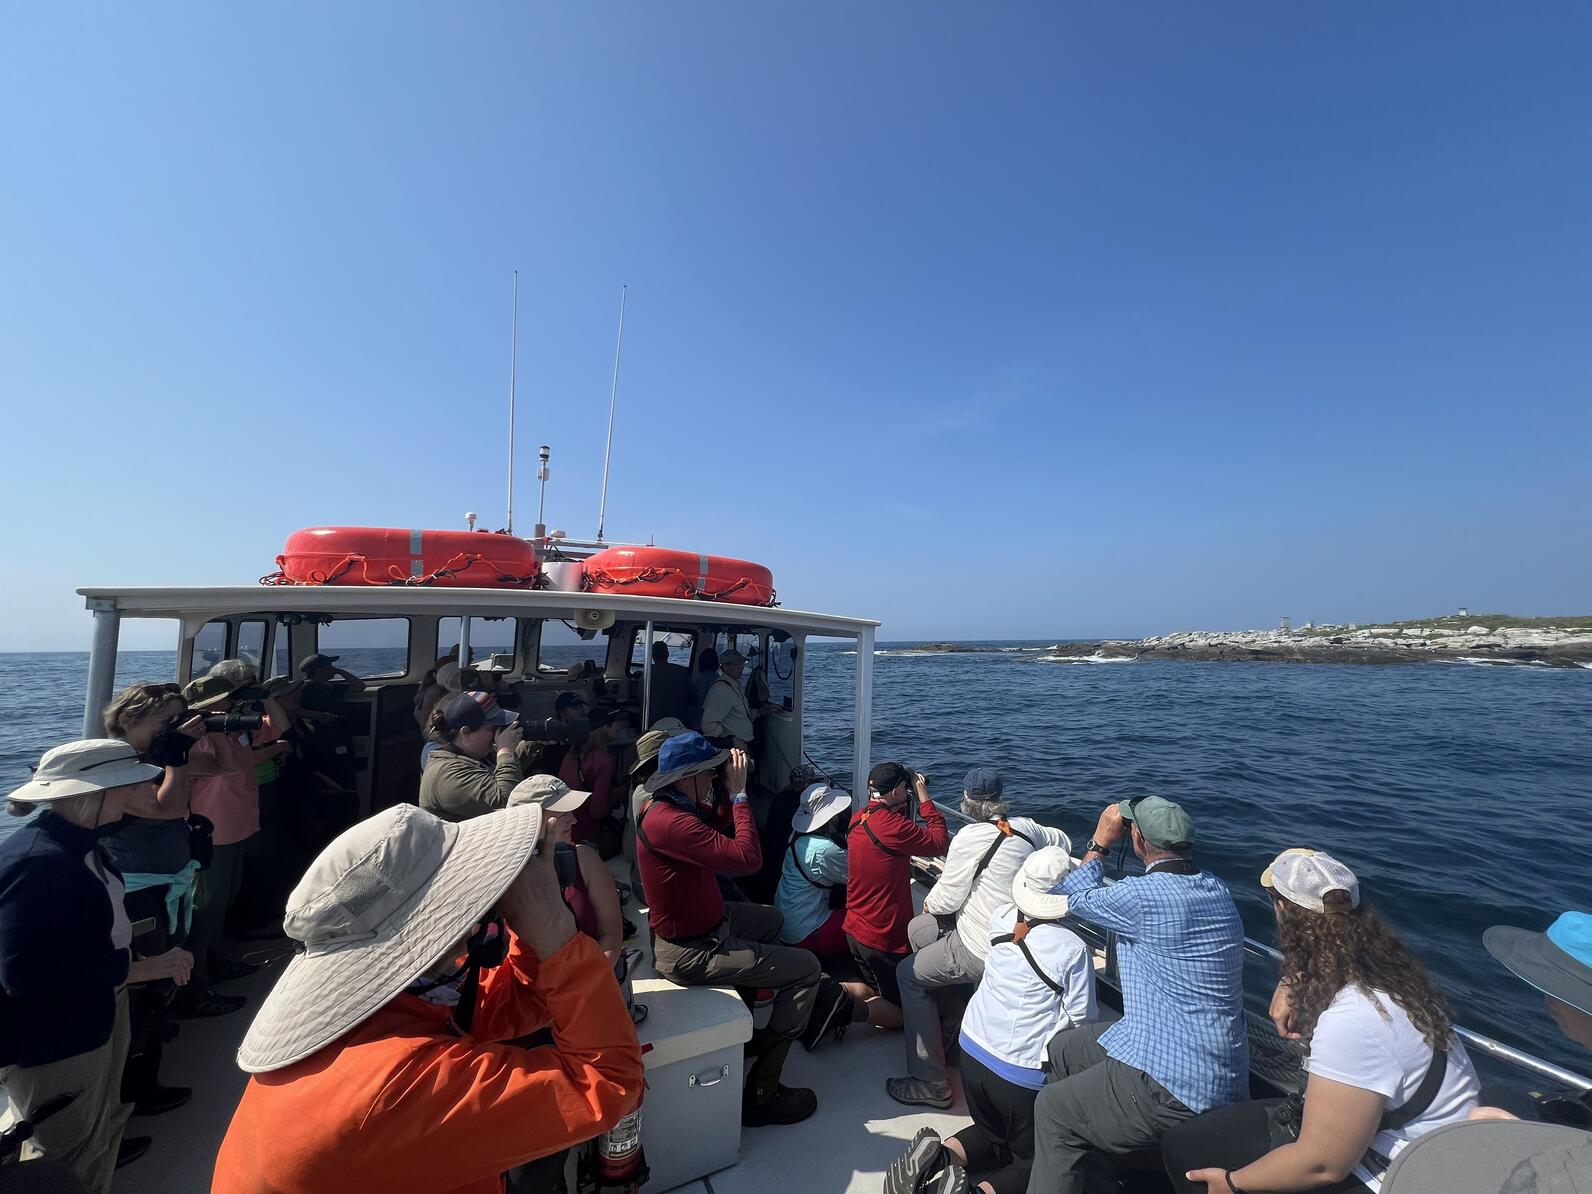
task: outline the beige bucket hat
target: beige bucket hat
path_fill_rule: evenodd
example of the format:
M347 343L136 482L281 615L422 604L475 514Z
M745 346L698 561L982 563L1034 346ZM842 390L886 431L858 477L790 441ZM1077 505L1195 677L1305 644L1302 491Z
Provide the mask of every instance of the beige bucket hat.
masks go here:
M1069 847L1047 846L1031 852L1024 860L1018 874L1014 877L1012 890L1013 900L1020 912L1039 921L1058 919L1067 913L1069 901L1067 894L1052 891L1075 866Z
M322 852L289 897L283 925L287 935L302 945L260 1008L236 1056L240 1068L251 1074L278 1070L315 1053L364 1021L417 979L484 919L530 858L542 827L543 809L534 803L451 824L409 804L390 807L345 831Z

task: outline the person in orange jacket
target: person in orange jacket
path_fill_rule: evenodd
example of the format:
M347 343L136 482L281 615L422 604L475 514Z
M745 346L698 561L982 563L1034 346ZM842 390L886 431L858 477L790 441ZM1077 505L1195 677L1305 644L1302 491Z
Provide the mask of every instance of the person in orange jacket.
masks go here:
M537 804L513 808L454 824L411 806L398 804L351 828L328 845L290 897L284 928L301 946L258 1013L237 1055L240 1068L252 1074L217 1157L211 1194L330 1194L369 1189L389 1194L485 1194L502 1190L504 1172L605 1132L637 1105L644 1085L640 1045L609 963L593 939L579 933L561 898L550 849L536 849L552 818ZM528 1049L509 1042L550 1027L552 1045Z

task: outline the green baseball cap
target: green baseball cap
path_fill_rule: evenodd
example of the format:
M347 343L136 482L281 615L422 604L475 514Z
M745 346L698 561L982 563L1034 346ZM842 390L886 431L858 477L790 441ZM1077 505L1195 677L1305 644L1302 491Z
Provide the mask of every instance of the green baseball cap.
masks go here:
M1124 819L1137 826L1141 834L1151 845L1164 849L1176 849L1191 846L1196 838L1192 820L1181 806L1162 797L1152 795L1121 801L1117 807Z

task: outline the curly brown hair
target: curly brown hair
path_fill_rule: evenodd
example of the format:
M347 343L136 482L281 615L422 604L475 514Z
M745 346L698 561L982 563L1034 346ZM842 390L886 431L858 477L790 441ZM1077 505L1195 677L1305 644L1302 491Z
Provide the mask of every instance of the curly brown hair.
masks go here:
M1366 906L1318 913L1273 896L1278 925L1278 946L1283 955L1280 974L1290 984L1296 1029L1308 1039L1322 1014L1344 987L1353 984L1369 995L1373 990L1385 992L1404 1012L1432 1049L1446 1049L1453 1026L1451 1007L1418 960L1377 913Z

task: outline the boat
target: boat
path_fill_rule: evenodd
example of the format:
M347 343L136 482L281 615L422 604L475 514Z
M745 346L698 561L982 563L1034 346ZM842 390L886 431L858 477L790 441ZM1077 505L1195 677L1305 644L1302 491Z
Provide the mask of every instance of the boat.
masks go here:
M850 760L829 760L834 779L857 794L871 765L872 689L877 620L637 591L499 586L277 584L226 587L140 588L94 587L79 590L94 621L82 733L100 736L100 710L111 695L120 627L128 619L173 619L177 627L177 682L203 672L213 656L254 658L265 675L289 673L293 662L371 626L400 631L402 667L367 679L365 692L350 695L360 806L364 814L417 797L421 737L410 708L443 629L457 626L458 659L473 659L471 635L512 628L512 649L496 656L526 713L549 714L559 693L572 689L632 708L643 726L653 719L651 643L665 640L686 653L694 677L703 650L791 643L800 654L808 638L845 639L855 648ZM884 1093L884 1076L902 1071L902 1037L853 1027L845 1040L790 1054L785 1080L817 1091L819 1112L801 1125L739 1129L740 1045L752 1031L752 1015L728 988L680 988L656 976L645 958L637 969L636 996L651 1009L638 1031L650 1051L642 1136L652 1174L645 1194L759 1194L786 1187L797 1172L803 1189L873 1194L887 1167L923 1125L948 1135L968 1122L963 1109L944 1112L899 1106ZM179 1039L167 1049L163 1081L195 1087L194 1099L147 1125L156 1140L148 1155L116 1174L117 1194L207 1190L213 1158L246 1082L233 1057L250 1018L246 1012L218 1019L184 1021ZM770 791L784 787L805 757L803 728L808 696L801 667L795 669L757 747L757 773ZM1459 1032L1481 1065L1494 1064L1531 1090L1592 1090L1592 1080L1464 1028ZM1298 1048L1277 1038L1257 1003L1251 1013L1252 1089L1258 1098L1285 1093L1301 1083ZM591 669L547 667L541 655L546 629L563 623L594 649ZM1110 941L1084 924L1076 926L1095 951L1101 1004L1107 1015L1121 1014ZM229 990L248 994L256 1007L292 951L285 940L259 948L260 971ZM581 564L613 546L547 538L530 543L539 559ZM1165 1190L1156 1155L1125 1158L1130 1189ZM1250 940L1251 991L1269 990L1274 950ZM713 1157L700 1155L709 1119L729 1133ZM937 860L919 860L914 884L919 900L937 873Z

